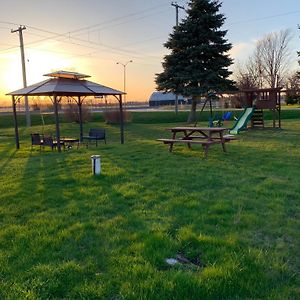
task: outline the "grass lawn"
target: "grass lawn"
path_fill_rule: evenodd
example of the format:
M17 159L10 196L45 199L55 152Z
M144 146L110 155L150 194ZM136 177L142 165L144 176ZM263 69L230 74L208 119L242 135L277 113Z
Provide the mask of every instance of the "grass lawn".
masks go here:
M300 293L300 236L300 189L299 185L300 121L295 120L283 120L283 130L248 131L241 134L239 140L227 144L228 153L223 153L220 145L214 145L209 152L208 159L203 159L203 150L195 145L191 151L184 145L175 145L173 154L167 151L167 146L154 140L169 135L164 128L180 124L148 123L132 123L126 127L125 144L119 145L119 127L97 122L86 124L85 128L101 126L107 129L107 145L75 148L61 153L47 149L41 152L36 148L31 151L29 133L42 130L40 126L34 126L31 130L20 127L21 149L16 151L14 145L13 128L1 128L0 140L0 299L7 299L185 299L300 299ZM92 176L90 156L94 154L101 154L102 174L97 177ZM78 125L63 123L61 129L62 135L78 136ZM168 265L164 260L181 255L190 260L191 264ZM54 126L48 125L45 130L54 132Z

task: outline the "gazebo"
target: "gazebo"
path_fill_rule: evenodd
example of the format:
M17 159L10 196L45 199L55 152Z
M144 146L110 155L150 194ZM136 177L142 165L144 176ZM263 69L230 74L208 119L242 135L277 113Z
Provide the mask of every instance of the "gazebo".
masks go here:
M120 121L120 140L122 145L124 142L124 127L123 112L122 95L126 93L84 79L91 76L75 72L61 71L55 72L43 75L50 77L49 79L15 91L6 94L12 96L12 104L15 130L16 148L20 149L16 107L17 101L23 96L49 96L54 106L54 111L56 127L56 136L59 153L61 151L60 138L60 131L58 110L58 106L63 96L64 97L72 97L78 106L80 131L80 139L82 142L83 133L82 106L84 99L88 96L106 96L110 95L115 97L119 101Z

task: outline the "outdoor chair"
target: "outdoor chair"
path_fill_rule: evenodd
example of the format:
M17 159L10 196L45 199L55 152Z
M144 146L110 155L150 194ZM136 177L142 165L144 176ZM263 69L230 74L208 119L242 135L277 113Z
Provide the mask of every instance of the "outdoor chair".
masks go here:
M83 140L87 140L87 142L86 146L88 147L88 143L94 140L96 143L96 147L98 144L98 140L104 140L104 141L106 145L106 134L105 129L101 128L91 128L89 131L89 135L87 136L83 136Z
M40 150L41 148L41 147L43 144L43 135L42 135L38 133L32 133L31 136L31 148L32 150L33 146L36 146L34 145L40 146Z
M58 142L51 137L53 136L44 136L43 141L43 147L47 146L51 147L52 151L55 148L57 148ZM59 143L63 146L64 146L64 142L62 141Z

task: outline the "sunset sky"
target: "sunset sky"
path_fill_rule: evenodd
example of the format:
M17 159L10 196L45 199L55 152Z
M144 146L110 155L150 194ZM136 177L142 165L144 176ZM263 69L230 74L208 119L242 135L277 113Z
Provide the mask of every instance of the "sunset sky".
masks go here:
M56 70L70 70L91 75L91 80L123 91L123 67L116 62L125 63L134 60L126 66L127 79L126 84L127 100L147 100L155 88L154 78L156 73L162 72L161 64L163 57L167 52L163 45L175 24L175 9L169 0L63 0L10 0L1 2L0 21L0 99L6 99L4 95L8 92L23 87L18 33L11 33L11 29L17 29L19 25L24 25L28 28L23 31L24 36L27 76L28 85L44 80L43 74ZM300 32L297 27L300 22L300 5L299 0L224 0L221 11L227 18L224 28L228 30L227 39L234 45L231 54L237 63L246 59L253 49L256 40L271 32L289 28L293 34L290 46L292 54L291 69L297 69L297 56L296 51L300 49ZM178 4L187 7L187 1L177 0ZM185 17L185 12L180 10L179 18Z

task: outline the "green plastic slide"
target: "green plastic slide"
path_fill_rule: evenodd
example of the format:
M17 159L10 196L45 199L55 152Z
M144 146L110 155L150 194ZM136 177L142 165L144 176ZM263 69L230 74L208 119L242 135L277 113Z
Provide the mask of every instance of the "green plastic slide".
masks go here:
M230 134L237 134L242 130L246 129L248 121L249 121L255 109L254 107L249 107L251 108L245 108L244 112L242 114L236 122L234 126L229 131Z

